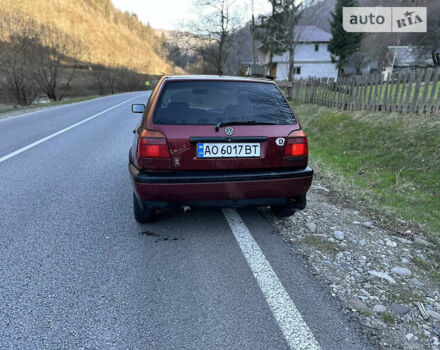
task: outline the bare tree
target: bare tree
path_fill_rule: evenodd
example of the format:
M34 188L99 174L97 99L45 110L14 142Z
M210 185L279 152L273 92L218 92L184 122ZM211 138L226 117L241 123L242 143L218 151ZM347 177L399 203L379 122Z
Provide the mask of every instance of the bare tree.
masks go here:
M195 0L194 4L198 12L198 17L196 21L189 23L188 28L193 35L194 40L192 40L193 45L192 50L198 53L208 65L212 66L217 74L222 75L225 73L225 64L230 53L230 36L238 29L238 21L232 10L233 0Z
M294 0L283 0L282 7L283 5L283 24L285 27L285 46L287 49L289 57L288 66L288 81L292 83L294 79L294 54L297 43L295 39L295 29L297 22L297 18L300 5L296 5ZM288 97L292 98L293 94L292 93L293 88L289 86L288 91Z
M365 52L361 50L358 50L347 59L347 64L352 66L354 70L356 75L363 75L362 70L368 67L373 61L371 57Z
M243 61L247 62L249 57L252 55L253 48L252 47L252 37L251 30L250 26L245 26L238 30L230 36L230 46L228 58L225 62L227 74L240 75L245 73L240 71L243 68L242 63Z
M105 88L106 86L105 81L106 73L106 69L105 67L101 65L97 65L92 68L92 74L95 84L96 90L99 95L104 95L105 93Z
M112 55L110 59L111 65L106 68L108 68L105 75L106 84L110 89L111 94L113 94L117 93L118 87L118 71L119 67L116 63L116 60L114 55Z
M63 98L66 91L68 89L76 71L81 51L81 45L78 41L63 33L53 26L40 25L39 33L41 48L36 52L35 59L37 65L33 73L34 80L45 94L53 101L59 100Z
M31 104L37 95L37 88L29 78L33 68L33 62L32 60L33 54L38 46L38 36L35 23L18 15L4 13L0 12L0 71L4 77L3 83L13 96L16 103L22 105L26 105Z
M304 21L298 26L299 21L304 13L302 7L304 3L310 8L315 3L314 0L304 1L301 3L295 0L279 0L278 5L281 9L281 15L280 20L281 32L280 41L285 52L288 52L288 81L293 83L295 72L295 50L297 46L301 41L301 36L304 31L307 21ZM309 16L313 16L313 12L319 11L319 6L315 6L313 11L309 11ZM288 97L292 99L292 87L288 87Z
M172 62L177 66L183 69L187 69L187 65L191 65L197 60L196 53L192 50L190 45L188 45L188 41L190 38L188 33L176 31L172 31L168 33L167 40L163 44L167 53L167 59Z

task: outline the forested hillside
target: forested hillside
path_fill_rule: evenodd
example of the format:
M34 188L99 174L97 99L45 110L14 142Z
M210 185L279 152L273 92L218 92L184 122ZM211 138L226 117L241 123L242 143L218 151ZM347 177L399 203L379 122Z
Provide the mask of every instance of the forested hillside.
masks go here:
M161 57L162 51L162 42L151 27L144 25L133 15L116 9L109 0L0 0L0 11L2 16L8 13L21 16L36 23L56 28L81 44L80 61L104 65L109 67L120 66L146 74L160 74L173 72L173 66Z
M22 105L28 105L43 99L55 101L70 97L110 94L152 88L162 74L182 73L183 69L168 61L164 36L147 25L142 24L135 15L117 10L109 0L0 0L0 104L12 103Z

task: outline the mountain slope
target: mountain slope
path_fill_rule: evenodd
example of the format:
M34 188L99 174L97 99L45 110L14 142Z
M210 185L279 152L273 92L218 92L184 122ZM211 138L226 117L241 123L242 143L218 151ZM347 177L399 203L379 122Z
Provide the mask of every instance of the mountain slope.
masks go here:
M134 15L116 9L109 0L0 0L0 7L3 11L17 13L38 23L53 26L80 42L83 48L81 57L81 61L104 65L110 67L122 66L142 73L157 74L174 73L175 69L173 65L161 57L162 44L156 33L151 27L143 25Z

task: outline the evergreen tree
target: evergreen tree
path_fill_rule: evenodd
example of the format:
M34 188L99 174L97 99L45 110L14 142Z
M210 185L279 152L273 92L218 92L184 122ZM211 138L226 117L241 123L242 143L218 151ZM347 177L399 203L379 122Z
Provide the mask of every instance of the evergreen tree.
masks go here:
M302 13L301 9L302 3L295 4L297 0L269 0L272 5L272 16L268 17L260 17L264 26L265 26L266 39L262 40L263 49L270 54L270 66L272 66L273 55L288 52L288 81L292 82L294 78L294 53L298 43L296 39L300 37L299 33L300 33L302 29L297 30L297 25ZM288 94L290 98L292 95L292 88L288 88Z
M350 33L345 31L343 27L343 7L354 7L358 5L357 0L337 0L335 10L332 14L331 27L332 39L329 44L328 48L332 55L332 61L337 64L338 71L338 75L341 75L342 68L346 63L349 57L359 49L363 35L360 33Z
M256 37L261 43L260 49L269 55L268 74L272 73L274 55L282 55L286 50L282 42L283 33L282 21L282 15L281 0L269 0L272 6L272 13L268 16L260 15L259 18L260 23L257 27L256 33Z

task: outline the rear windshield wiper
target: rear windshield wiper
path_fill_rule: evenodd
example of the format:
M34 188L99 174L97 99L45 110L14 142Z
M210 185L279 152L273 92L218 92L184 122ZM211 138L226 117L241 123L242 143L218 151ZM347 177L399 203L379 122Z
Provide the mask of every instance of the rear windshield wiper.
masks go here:
M248 121L235 121L223 122L219 122L216 124L215 131L218 132L220 128L221 127L225 126L238 125L278 125L275 123L271 122L267 122L251 120L246 120Z

